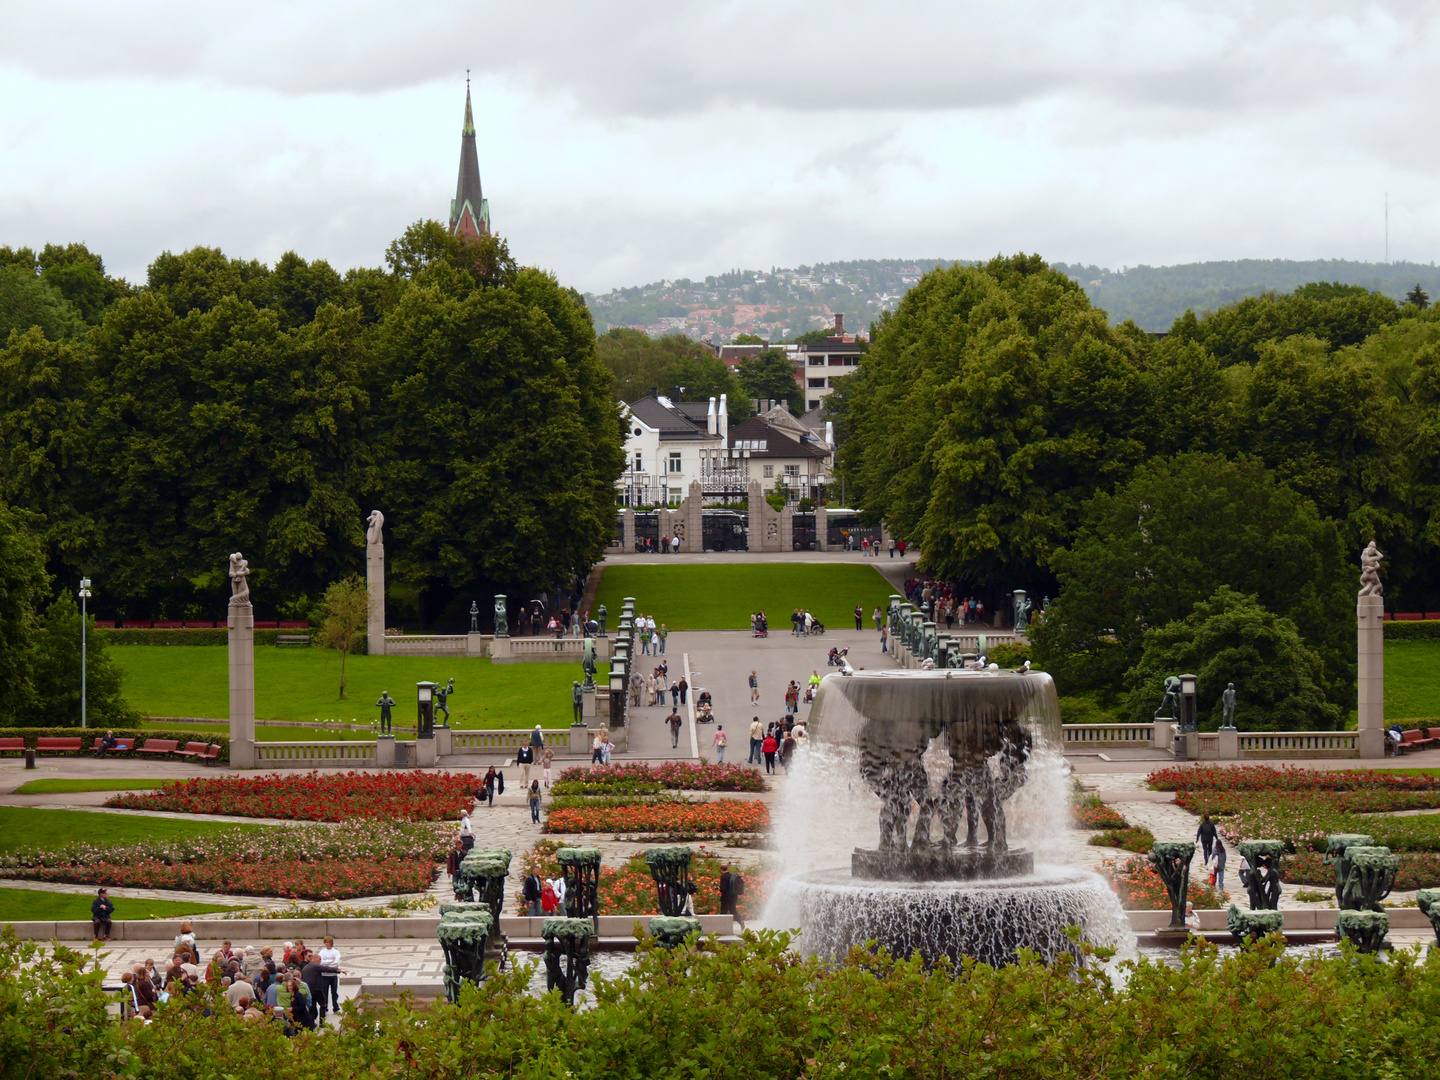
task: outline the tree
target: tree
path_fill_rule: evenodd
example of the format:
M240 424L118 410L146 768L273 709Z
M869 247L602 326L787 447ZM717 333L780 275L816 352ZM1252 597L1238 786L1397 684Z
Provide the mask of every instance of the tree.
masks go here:
M667 395L679 391L679 400L704 400L712 396L729 395L732 414L742 411L745 392L732 370L706 345L678 333L656 338L633 328L616 327L599 336L595 354L613 376L615 397L622 401L633 401L654 390Z
M37 326L46 339L53 340L82 334L86 326L79 313L58 288L20 266L0 266L0 346L15 331L23 332Z
M803 397L795 381L793 369L783 350L764 349L757 357L741 359L736 374L747 399L786 401L792 412L798 413L802 411Z
M769 341L754 334L742 333L734 338L731 343L737 345L769 345Z
M1413 288L1406 294L1406 302L1413 305L1418 309L1424 311L1429 305L1429 297L1418 281Z
M345 673L347 656L364 640L370 611L370 600L366 582L357 574L329 584L320 605L323 621L316 637L317 645L339 651L341 659L339 699L344 700L346 684Z
M1159 702L1165 677L1185 673L1196 674L1203 729L1212 730L1224 721L1220 696L1228 682L1236 684L1236 726L1251 731L1333 730L1339 727L1343 710L1323 692L1324 663L1318 653L1303 641L1293 621L1266 610L1253 595L1244 595L1222 585L1208 598L1198 602L1185 618L1145 632L1141 660L1125 675L1129 691L1127 710L1135 722L1148 722Z
M81 712L81 615L73 596L67 589L51 602L31 643L28 665L31 688L30 698L17 718L26 726L79 727ZM99 728L130 725L140 721L140 715L122 696L123 674L106 651L107 635L95 629L93 616L86 615L85 688L87 724Z
M1335 523L1321 517L1313 505L1256 463L1191 453L1148 463L1113 494L1099 493L1088 502L1073 542L1053 557L1061 591L1031 635L1037 662L1056 675L1064 693L1093 689L1112 699L1126 688L1125 673L1140 662L1147 632L1182 619L1223 585L1255 598L1264 609L1289 619L1323 663L1316 681L1331 704L1353 701L1355 668L1354 637L1347 629L1353 616L1352 578Z
M0 689L0 715L13 717L27 707L32 699L33 688L30 677L29 654L32 638L37 626L36 612L48 587L41 546L29 528L24 512L0 503Z

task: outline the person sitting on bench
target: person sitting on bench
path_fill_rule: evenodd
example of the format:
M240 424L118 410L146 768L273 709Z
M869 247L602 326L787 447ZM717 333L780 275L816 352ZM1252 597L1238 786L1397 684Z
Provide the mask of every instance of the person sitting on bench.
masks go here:
M119 745L119 741L114 735L113 730L107 730L106 734L99 740L99 744L95 752L96 757L103 758L107 755L108 751L112 750Z
M111 917L114 911L114 904L108 897L107 888L99 887L96 899L92 903L92 927L95 940L109 941L112 927Z

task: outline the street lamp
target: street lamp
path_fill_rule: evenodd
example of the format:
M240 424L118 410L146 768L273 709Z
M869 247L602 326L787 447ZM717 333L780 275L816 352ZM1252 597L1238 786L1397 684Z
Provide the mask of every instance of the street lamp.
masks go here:
M83 730L87 727L87 646L87 601L92 596L91 587L91 581L87 576L80 580L80 588L78 593L82 606L82 663L81 726Z
M1197 730L1197 677L1192 674L1183 674L1179 676L1180 682L1181 710L1181 730L1188 732L1193 732Z

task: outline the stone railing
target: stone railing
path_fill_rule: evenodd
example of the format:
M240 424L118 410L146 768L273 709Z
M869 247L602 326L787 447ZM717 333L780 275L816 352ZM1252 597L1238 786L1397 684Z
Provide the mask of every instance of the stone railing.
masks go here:
M490 655L495 662L565 662L580 665L583 659L584 638L566 636L561 638L545 637L516 637L496 639L491 644ZM608 659L610 639L596 638L597 660Z
M337 768L375 767L376 763L376 743L372 741L335 741L309 742L256 742L255 747L256 768Z
M485 635L475 634L471 635L410 635L388 636L384 639L386 655L401 656L485 656Z
M1302 732L1238 733L1238 750L1241 757L1261 758L1304 757L1359 757L1358 731L1343 732Z
M451 730L451 754L476 754L506 752L513 752L522 740L528 740L533 729L492 729L477 731ZM542 729L541 733L546 746L559 755L589 755L589 737L584 726L578 728Z
M1156 745L1156 723L1139 723L1135 724L1063 724L1064 744L1066 749L1086 747L1151 747Z

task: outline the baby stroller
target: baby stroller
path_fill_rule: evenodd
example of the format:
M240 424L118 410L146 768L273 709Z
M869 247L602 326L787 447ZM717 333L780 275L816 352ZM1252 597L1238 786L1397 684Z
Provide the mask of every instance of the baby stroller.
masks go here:
M813 686L807 685L803 698L804 703L811 703L814 699L816 688Z
M848 647L844 648L832 647L829 651L827 658L827 666L844 667L848 653Z

